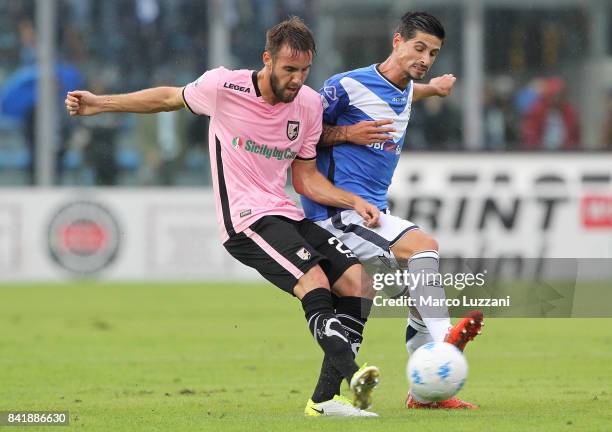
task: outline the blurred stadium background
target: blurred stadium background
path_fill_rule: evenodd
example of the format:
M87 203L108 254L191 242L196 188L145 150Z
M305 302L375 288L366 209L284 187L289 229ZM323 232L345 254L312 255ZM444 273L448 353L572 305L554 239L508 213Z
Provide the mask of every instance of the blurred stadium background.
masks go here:
M386 59L395 22L405 10L425 9L437 15L447 27L447 40L430 76L452 72L459 78L452 96L414 103L403 156L391 194L393 211L433 232L447 256L611 257L612 249L612 7L604 0L333 1L299 0L0 0L0 267L2 280L57 280L82 276L116 280L183 279L208 280L253 279L257 276L231 260L218 244L210 188L206 118L193 116L186 111L153 115L108 114L91 118L69 119L62 106L66 89L86 88L96 92L127 92L161 84L185 85L213 66L260 69L265 29L291 13L301 16L314 29L319 51L308 83L317 90L329 75Z

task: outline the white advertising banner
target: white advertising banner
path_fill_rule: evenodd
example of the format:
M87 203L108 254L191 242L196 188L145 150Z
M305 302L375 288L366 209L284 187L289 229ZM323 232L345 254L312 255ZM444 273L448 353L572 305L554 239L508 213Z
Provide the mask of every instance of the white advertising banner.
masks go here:
M442 257L475 258L612 258L612 155L546 154L417 154L402 155L390 193L390 206L393 214L415 222L438 240ZM233 259L222 247L217 229L213 196L210 190L197 189L49 188L3 188L0 197L0 281L51 281L82 277L121 281L142 280L262 280L257 273Z
M393 214L412 221L438 239L442 256L470 258L612 258L612 154L444 154L416 154L402 155L390 193L390 206Z
M21 188L17 189L3 189L0 200L0 281L15 281L60 280L76 277L87 277L111 280L221 280L257 279L257 273L237 262L222 247L217 228L212 192L208 190L170 189L51 189Z

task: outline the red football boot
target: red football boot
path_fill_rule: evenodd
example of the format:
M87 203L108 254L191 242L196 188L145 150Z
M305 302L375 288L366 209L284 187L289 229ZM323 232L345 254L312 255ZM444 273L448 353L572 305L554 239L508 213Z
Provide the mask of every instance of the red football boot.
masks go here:
M455 346L460 350L463 351L467 343L472 340L481 333L481 328L484 326L483 315L482 311L471 311L464 318L451 328L446 336L444 341Z
M478 406L462 400L456 397L451 398L446 400L437 402L423 403L418 401L414 399L411 393L409 393L406 402L406 408L411 409L477 409Z

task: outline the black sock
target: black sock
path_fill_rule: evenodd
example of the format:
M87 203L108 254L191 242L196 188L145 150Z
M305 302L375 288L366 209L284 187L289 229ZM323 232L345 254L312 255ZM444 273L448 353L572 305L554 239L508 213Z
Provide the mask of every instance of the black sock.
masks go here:
M339 297L336 306L336 314L345 329L354 357L358 353L363 337L363 330L372 305L372 301L366 298L352 297ZM342 375L333 365L329 358L325 356L318 381L312 397L313 402L317 403L332 399L335 395L340 394L340 390L342 379Z
M336 315L347 332L352 351L356 358L360 347L363 340L363 333L372 305L372 300L360 297L350 297L340 297L337 303L336 310Z
M354 373L359 369L354 360L347 334L334 312L332 304L332 299L330 291L324 288L317 288L307 293L302 299L302 304L308 324L309 330L323 350L326 357L336 370L338 370L345 379L350 380Z

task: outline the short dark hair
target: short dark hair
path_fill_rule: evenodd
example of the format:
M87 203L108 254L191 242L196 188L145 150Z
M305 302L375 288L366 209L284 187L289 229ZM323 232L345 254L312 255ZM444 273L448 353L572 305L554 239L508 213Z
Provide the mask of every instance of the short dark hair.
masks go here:
M400 34L404 40L408 40L414 38L417 31L420 31L437 37L443 41L445 37L445 31L443 26L437 18L426 12L407 12L402 16L400 24L395 32Z
M283 45L287 44L293 53L302 52L309 52L314 56L316 53L316 45L311 31L301 18L294 16L290 16L289 18L269 29L266 34L266 41L265 50L271 53L274 58Z

